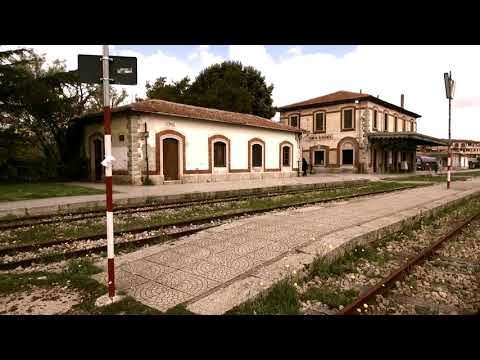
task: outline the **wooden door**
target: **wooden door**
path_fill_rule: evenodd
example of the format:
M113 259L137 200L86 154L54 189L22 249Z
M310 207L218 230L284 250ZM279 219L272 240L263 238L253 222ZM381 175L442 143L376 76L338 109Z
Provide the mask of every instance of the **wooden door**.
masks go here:
M93 141L94 145L94 156L95 160L94 165L95 163L94 170L94 177L95 181L100 181L102 180L103 170L103 166L101 165L102 157L102 144L101 140L97 139Z
M167 138L163 140L163 170L164 180L168 181L171 180L179 180L179 157L178 153L179 147L178 140L171 138Z
M375 149L373 149L373 172L376 173L377 171L377 150Z

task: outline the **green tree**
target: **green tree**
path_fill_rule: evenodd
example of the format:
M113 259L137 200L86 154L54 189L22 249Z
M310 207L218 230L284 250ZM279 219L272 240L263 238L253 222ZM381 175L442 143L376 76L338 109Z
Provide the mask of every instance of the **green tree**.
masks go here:
M93 86L92 92L92 96L90 100L86 106L86 110L91 111L99 111L103 110L104 105L103 104L103 84L97 84ZM112 108L120 106L125 100L129 96L125 88L123 88L119 91L111 85L110 87L110 97L111 101L110 105Z
M190 86L190 80L188 76L177 82L173 82L172 84L167 84L167 80L166 77L159 77L152 86L148 81L146 84L146 94L148 98L153 99L158 99L175 102L185 103L187 97L187 93Z
M220 64L214 64L201 71L191 85L188 76L180 81L167 84L165 76L160 78L152 85L147 83L147 98L160 99L205 107L209 107L224 110L252 114L271 119L275 114L276 110L272 105L272 97L273 85L267 85L261 72L250 66L245 67L239 62L226 61Z
M30 50L19 50L0 53L0 116L3 128L11 129L26 141L36 145L41 149L44 156L45 166L49 168L52 176L66 173L67 164L71 161L74 152L79 153L78 149L73 150L71 140L68 135L70 131L72 118L83 113L96 94L94 86L80 83L75 72L67 72L63 62L55 61L51 66L46 66L44 58L35 54Z

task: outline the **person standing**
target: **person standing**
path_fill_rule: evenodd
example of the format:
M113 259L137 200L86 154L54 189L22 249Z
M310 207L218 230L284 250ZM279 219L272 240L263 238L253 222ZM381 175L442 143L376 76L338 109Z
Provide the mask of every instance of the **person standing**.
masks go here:
M303 176L307 176L308 163L307 162L305 158L303 158L302 161L302 166Z

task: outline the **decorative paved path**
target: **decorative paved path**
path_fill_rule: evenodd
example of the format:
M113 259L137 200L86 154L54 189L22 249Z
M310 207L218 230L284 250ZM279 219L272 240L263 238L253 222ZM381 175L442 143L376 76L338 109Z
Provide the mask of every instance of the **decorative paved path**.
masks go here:
M117 287L147 305L163 311L180 303L185 303L192 312L203 314L221 314L258 293L289 273L293 269L299 269L304 264L311 262L318 253L327 254L330 250L340 247L360 234L365 234L408 217L473 193L480 190L480 181L454 182L451 190L447 192L445 183L426 188L409 190L339 203L301 208L296 210L280 211L244 219L209 229L177 241L147 248L116 258ZM106 273L96 275L97 280L106 282Z

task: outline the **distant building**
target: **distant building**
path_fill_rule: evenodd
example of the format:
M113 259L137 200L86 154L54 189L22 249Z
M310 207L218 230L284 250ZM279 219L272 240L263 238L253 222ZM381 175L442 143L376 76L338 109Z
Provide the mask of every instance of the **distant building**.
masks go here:
M421 145L446 145L442 140L417 133L417 119L421 116L404 108L402 94L400 107L368 94L343 91L338 92L280 107L280 122L286 125L304 130L301 142L303 156L315 171L338 171L375 173L414 172L416 167L416 146Z
M113 181L117 183L141 184L142 180L147 174L147 156L149 180L157 184L172 182L200 182L288 177L297 176L297 166L300 155L299 141L302 130L253 115L230 112L157 100L146 100L112 109L112 154L116 160L113 164ZM104 157L103 113L85 115L75 119L80 128L83 146L80 150L87 160L90 180L101 181L104 176L104 169L101 163ZM145 138L145 125L149 136Z
M478 157L480 158L480 141L451 139L452 147L451 145L452 161L452 168L457 169L465 169L469 167L469 162ZM448 145L442 145L444 146L419 146L417 150L420 153L426 155L433 156L439 159L442 166L446 167L448 159ZM443 139L447 144L448 144L448 139Z

